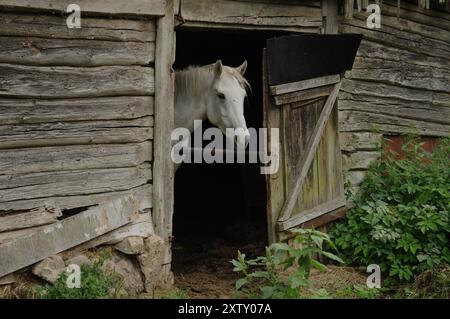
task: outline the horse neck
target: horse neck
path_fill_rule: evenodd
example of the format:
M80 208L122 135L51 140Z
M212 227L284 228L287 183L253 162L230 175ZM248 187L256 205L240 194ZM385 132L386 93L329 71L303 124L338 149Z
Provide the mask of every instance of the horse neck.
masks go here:
M189 129L191 133L194 129L194 120L206 120L206 93L210 89L213 75L208 65L203 67L192 67L185 70L179 71L176 72L175 98L175 127L184 127Z

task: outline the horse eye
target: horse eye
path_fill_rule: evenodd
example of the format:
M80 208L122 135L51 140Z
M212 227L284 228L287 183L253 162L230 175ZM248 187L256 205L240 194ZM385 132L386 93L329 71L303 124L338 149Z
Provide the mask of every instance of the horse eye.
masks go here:
M221 99L225 99L225 95L222 93L217 93L217 96Z

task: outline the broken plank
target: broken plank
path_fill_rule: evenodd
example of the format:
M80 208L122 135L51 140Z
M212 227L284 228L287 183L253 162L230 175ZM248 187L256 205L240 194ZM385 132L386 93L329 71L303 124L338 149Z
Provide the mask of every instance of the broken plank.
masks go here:
M15 271L31 265L39 261L102 235L129 223L138 217L138 207L134 198L130 196L124 198L120 198L107 202L75 215L49 226L47 226L32 234L18 238L0 245L0 277L4 276Z
M79 252L102 245L107 244L111 245L119 242L128 237L134 236L141 237L148 237L154 234L153 224L152 219L150 213L144 213L139 215L138 219L129 224L112 231L80 245L72 249L72 251Z
M53 204L47 204L47 205L40 207L35 208L29 211L8 211L4 212L0 211L0 232L2 232L32 227L49 224L56 222L58 217L62 216L61 210Z
M54 202L63 210L76 208L93 206L103 202L109 199L131 195L135 196L139 204L139 209L142 211L152 207L152 184L147 183L127 190L114 191L102 193L86 194L82 195L56 196L44 198L28 199L19 199L14 201L0 202L0 210L25 209L29 209L43 205L50 200ZM9 238L14 238L14 235L7 235L15 231L10 232L0 233L0 243L5 236Z

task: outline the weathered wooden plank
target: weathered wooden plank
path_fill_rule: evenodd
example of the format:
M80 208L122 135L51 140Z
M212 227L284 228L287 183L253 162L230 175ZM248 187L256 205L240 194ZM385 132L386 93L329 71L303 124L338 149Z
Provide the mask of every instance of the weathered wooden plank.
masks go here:
M0 175L0 202L3 202L50 197L85 195L127 190L148 183L152 178L152 176L150 164L143 164L138 167L82 170L76 171L65 171L45 172L14 175Z
M318 33L322 24L322 17L320 7L303 6L297 3L278 3L268 2L264 3L221 0L214 1L214 6L207 0L181 0L181 16L185 22L204 22L216 24L227 24L250 25L254 27L265 26L269 26L274 29L277 27L316 28L316 33Z
M34 207L41 206L50 201L54 202L62 209L69 209L92 206L100 203L115 197L119 197L131 195L135 197L140 207L140 210L143 211L152 207L152 184L146 184L123 191L115 191L104 193L81 195L68 195L48 198L28 199L21 199L14 201L4 202L0 202L0 210L23 209L30 209ZM3 235L8 233L0 233L0 242Z
M0 30L0 35L5 36L52 38L71 39L103 40L114 41L149 42L155 41L156 35L155 20L143 20L115 19L83 17L83 21L82 28L67 28L66 17L58 15L45 15L41 14L2 12L0 15L0 24L2 27Z
M340 75L328 75L326 76L320 77L301 81L283 84L279 85L271 86L270 89L272 95L276 95L285 94L297 91L305 90L322 86L330 85L336 83L340 81Z
M394 47L408 50L430 56L435 56L448 59L450 52L449 46L444 42L429 38L416 34L398 30L387 26L383 27L382 31L378 31L366 28L366 22L356 19L341 21L339 28L340 33L358 33L363 35L365 39L367 39Z
M379 59L391 62L393 61L411 64L413 68L416 65L439 68L450 69L450 64L449 59L442 58L433 56L433 57L415 52L410 50L401 49L367 40L362 40L361 44L356 55L362 58Z
M21 98L29 97L42 98L70 98L135 95L154 95L154 69L150 67L130 66L113 66L84 68L70 67L45 67L27 66L7 64L0 64L0 96L20 97Z
M83 13L104 14L109 16L112 15L144 15L157 16L164 15L164 0L154 0L150 1L144 0L128 0L124 2L113 0L91 1L93 0L77 0L77 3L80 7ZM74 2L70 0L0 0L0 6L3 6L17 10L22 9L32 9L47 10L61 12L65 12L69 4Z
M323 25L323 33L328 34L337 34L338 30L338 7L339 7L337 2L333 0L323 0L321 3L322 7Z
M30 65L84 66L129 65L146 65L154 61L154 42L120 42L100 40L60 39L49 39L33 37L21 38L23 37L0 36L0 63L18 64L25 65Z
M53 204L48 204L41 207L37 207L29 211L0 211L0 232L10 231L20 229L38 226L43 225L50 224L57 221L57 218L62 216L62 213L59 207L58 207Z
M134 236L143 237L148 237L154 234L152 218L150 213L139 214L139 217L134 221L127 225L123 226L101 236L95 238L71 249L71 252L79 252L95 247L106 244L111 245L115 244L128 237Z
M116 168L137 166L145 162L150 162L152 158L152 143L149 141L140 143L124 144L103 144L89 145L63 146L38 147L15 149L5 149L0 152L0 174L5 174L10 175L37 172L63 171L74 170L83 170L101 168Z
M165 9L166 15L157 21L158 32L156 42L155 72L156 74L155 119L154 164L153 213L155 233L163 239L164 243L163 264L168 264L170 270L171 256L171 247L174 193L174 165L170 155L171 145L170 136L174 126L174 84L175 76L172 66L175 59L175 49L174 16L175 9L173 0L167 0ZM165 281L166 277L160 280Z
M47 226L35 233L25 236L20 237L15 240L9 241L0 245L0 277L8 274L37 262L43 259L97 237L126 224L134 220L138 217L138 206L134 198L130 196L126 198L121 198L107 202L75 215L49 226Z
M124 120L140 118L146 116L153 115L154 99L152 96L129 96L127 97L114 97L92 98L68 99L28 99L6 98L0 98L0 125L13 124L48 123L55 122L86 121L103 120Z
M348 98L350 92L350 96L361 96L361 100L366 96L370 96L382 98L387 98L397 100L401 100L397 103L405 102L403 103L416 102L422 103L422 107L433 107L434 105L450 107L450 93L446 92L440 92L428 90L424 90L419 88L402 87L394 84L389 84L372 81L359 80L353 79L343 79L340 95L340 99Z
M364 57L356 57L353 69L345 75L354 79L368 80L397 85L436 91L450 92L450 70L443 68L437 68L429 66L414 65L406 62L375 59Z
M444 106L431 105L426 103L397 100L390 98L382 98L366 96L352 96L352 99L341 99L339 105L339 110L344 111L352 111L350 110L387 115L398 117L399 120L406 119L429 122L430 124L434 123L446 125L450 128L450 107Z
M428 122L420 120L413 120L390 115L359 111L342 111L339 113L340 121L339 123L341 132L355 132L368 131L394 133L404 134L405 133L413 133L428 136L449 136L449 126L441 124Z
M277 225L279 231L283 231L301 224L335 210L342 207L346 204L345 198L339 198L325 203L317 206L309 210L305 211L300 215L294 216L284 221L280 221Z
M92 144L116 144L137 142L141 142L152 139L153 129L153 118L148 116L142 118L130 120L90 121L67 122L32 124L14 125L0 125L0 149L5 148L21 148L30 147L53 146Z
M290 218L294 207L296 203L307 174L310 169L312 161L314 160L317 148L322 136L323 131L331 113L339 92L340 82L334 85L335 86L332 92L329 96L323 108L319 118L314 128L312 135L304 149L305 151L301 161L302 165L297 177L296 178L292 188L290 188L287 198L287 200L280 214L279 221L284 221Z
M276 105L283 105L319 98L327 96L330 94L333 88L333 85L328 85L326 86L321 86L316 88L308 89L310 90L297 91L289 93L277 95L274 96L274 100Z

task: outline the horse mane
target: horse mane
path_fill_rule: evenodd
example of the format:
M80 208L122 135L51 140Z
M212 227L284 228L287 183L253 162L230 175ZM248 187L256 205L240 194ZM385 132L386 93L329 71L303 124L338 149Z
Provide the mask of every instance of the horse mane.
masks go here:
M196 94L202 89L202 84L204 84L206 79L213 75L214 69L214 64L208 64L210 65L201 66L191 65L184 69L176 71L176 88L177 94L181 94L189 92ZM231 67L224 66L222 71L232 76L237 80L240 85L246 92L251 89L250 83L237 70Z

